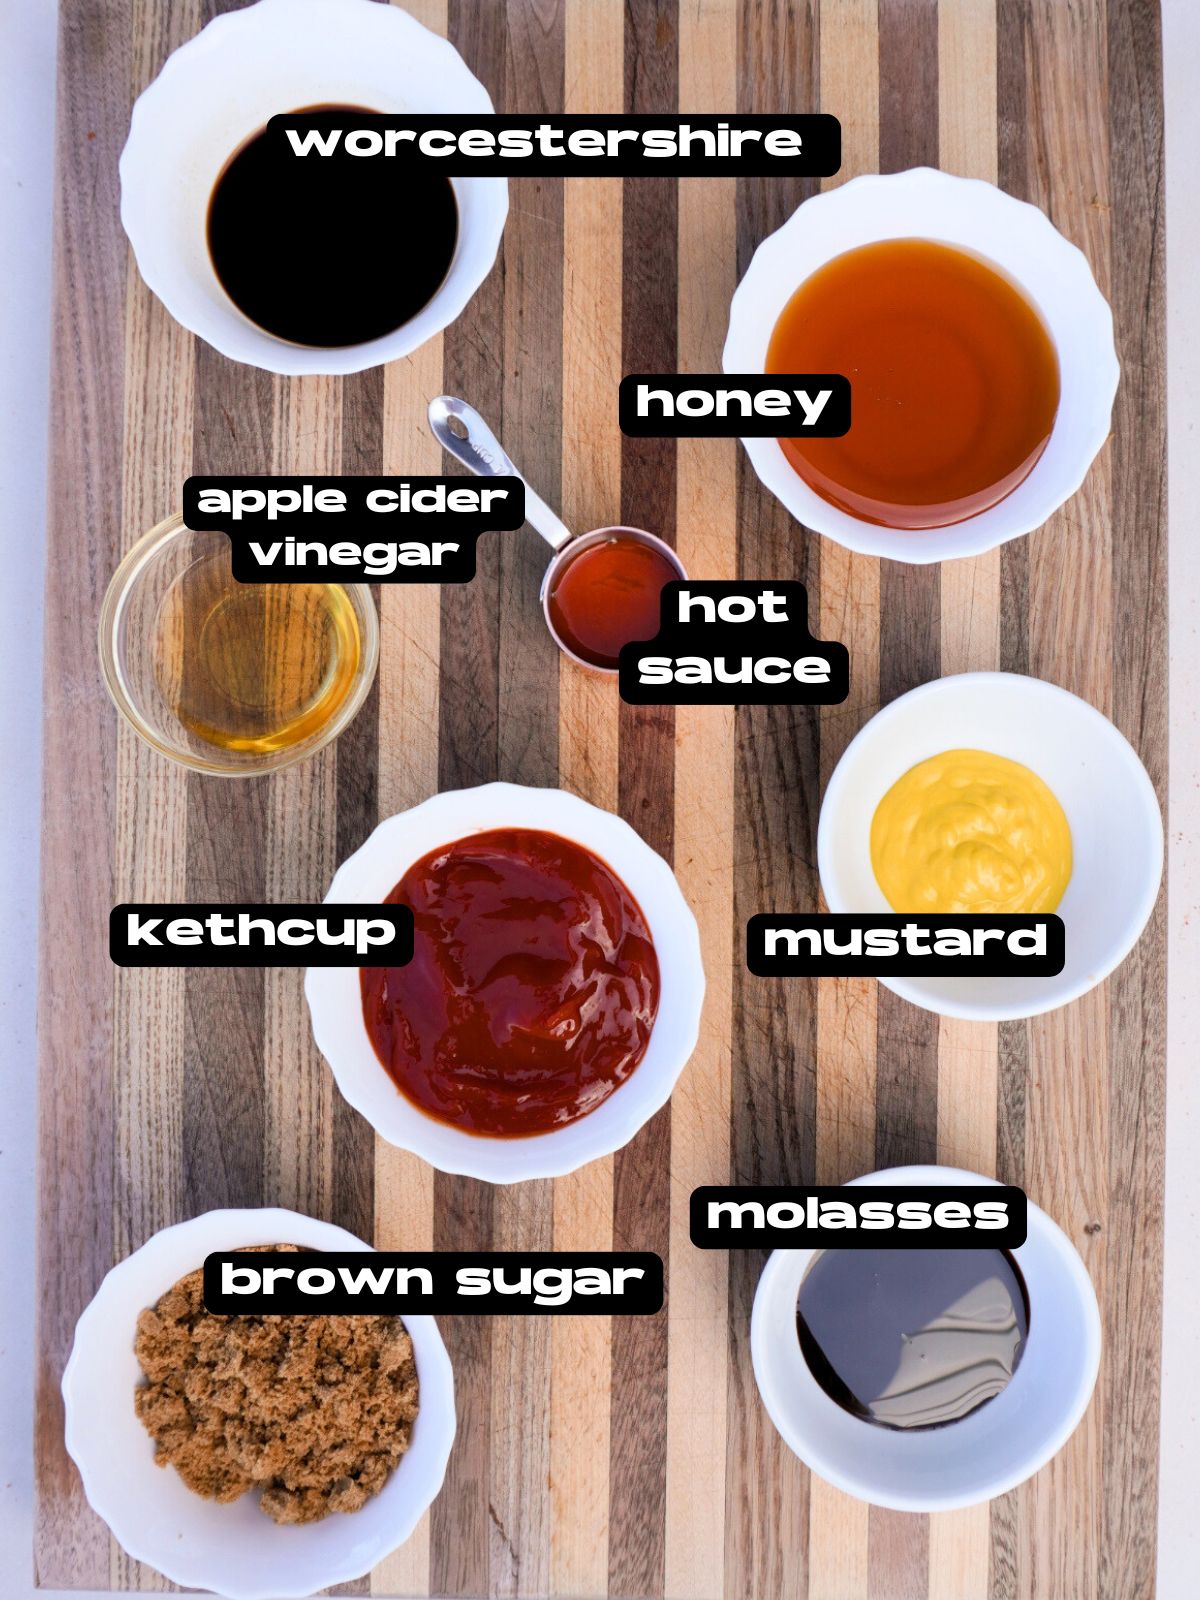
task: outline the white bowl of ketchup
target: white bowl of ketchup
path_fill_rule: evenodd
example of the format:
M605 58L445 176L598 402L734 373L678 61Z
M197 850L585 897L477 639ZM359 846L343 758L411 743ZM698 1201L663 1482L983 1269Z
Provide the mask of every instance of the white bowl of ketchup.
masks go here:
M623 820L561 790L497 783L440 794L385 821L337 871L325 900L329 903L384 901L410 868L439 847L495 830L529 830L556 836L598 858L629 892L645 920L658 966L658 1005L642 1059L595 1108L547 1131L508 1136L471 1131L424 1110L399 1087L382 1063L365 1020L359 967L309 968L304 982L314 1036L345 1099L389 1142L417 1154L440 1170L500 1183L563 1175L623 1146L665 1104L697 1041L705 986L698 929L669 865Z
M760 244L734 295L722 363L725 374L765 373L772 336L786 306L800 286L837 258L883 241L914 240L949 246L998 271L1038 313L1058 359L1058 407L1043 451L1025 477L993 505L944 526L892 527L854 515L817 492L790 463L778 438L743 438L742 443L759 478L800 523L858 553L921 565L978 554L1038 528L1078 490L1110 431L1112 406L1119 376L1111 312L1081 251L1060 234L1043 212L983 181L951 176L927 167L896 174L865 176L803 202L786 222ZM855 377L843 368L851 383L851 440L854 432Z

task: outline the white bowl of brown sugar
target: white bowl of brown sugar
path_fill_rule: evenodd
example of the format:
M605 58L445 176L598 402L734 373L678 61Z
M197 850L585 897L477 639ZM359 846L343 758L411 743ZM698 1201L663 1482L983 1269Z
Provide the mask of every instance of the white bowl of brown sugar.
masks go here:
M283 1209L214 1211L161 1231L108 1273L80 1320L63 1380L67 1449L80 1471L88 1501L127 1552L185 1588L212 1590L233 1600L290 1600L361 1576L406 1540L441 1487L455 1432L454 1386L449 1360L432 1316L216 1317L202 1308L198 1272L214 1251L289 1246L303 1250L370 1252L370 1246L341 1228Z

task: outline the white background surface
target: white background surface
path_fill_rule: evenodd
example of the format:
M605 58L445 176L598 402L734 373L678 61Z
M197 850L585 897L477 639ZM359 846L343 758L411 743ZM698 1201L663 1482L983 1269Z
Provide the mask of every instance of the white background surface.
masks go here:
M34 1600L32 1567L31 1488L35 1050L34 1025L38 847L42 573L48 371L51 201L56 10L53 0L0 0L0 528L6 581L0 586L0 801L0 1231L0 1567L6 1600ZM1197 1593L1200 1568L1200 1333L1200 1068L1196 1066L1200 1021L1200 553L1200 225L1200 0L1163 0L1167 118L1168 358L1171 561L1171 673L1170 916L1172 977L1169 1022L1167 1240L1159 1600L1186 1600Z

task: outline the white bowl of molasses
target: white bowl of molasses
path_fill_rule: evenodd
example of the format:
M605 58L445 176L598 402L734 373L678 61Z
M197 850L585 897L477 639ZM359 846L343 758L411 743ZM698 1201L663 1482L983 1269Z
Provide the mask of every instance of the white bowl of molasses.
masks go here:
M893 175L867 175L806 201L758 247L732 301L723 365L726 374L789 374L840 373L851 382L850 430L838 438L744 438L743 444L760 479L801 524L859 553L920 564L979 554L1040 526L1077 491L1108 436L1119 373L1111 314L1084 255L1038 209L984 182L919 168Z
M921 1249L921 1233L906 1234L907 1246L775 1250L765 1266L755 1297L751 1325L751 1352L756 1383L767 1414L790 1449L827 1483L870 1504L906 1512L931 1513L974 1505L1005 1493L1035 1473L1061 1449L1084 1417L1096 1383L1101 1349L1101 1318L1090 1276L1074 1244L1049 1215L1029 1201L1026 1242L1010 1251L983 1247ZM929 1165L889 1169L858 1178L848 1187L909 1186L922 1198L944 1186L992 1186L995 1180L955 1168Z

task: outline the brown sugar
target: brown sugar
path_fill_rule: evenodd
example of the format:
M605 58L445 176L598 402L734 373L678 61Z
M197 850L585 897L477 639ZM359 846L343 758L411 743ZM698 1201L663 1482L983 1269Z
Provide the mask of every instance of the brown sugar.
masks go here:
M199 1268L180 1280L138 1318L135 1351L148 1381L134 1391L137 1414L155 1441L157 1464L174 1467L187 1486L198 1494L226 1504L252 1489L260 1490L260 1508L278 1523L307 1523L335 1511L354 1512L379 1492L407 1448L418 1409L418 1381L411 1340L398 1316L224 1316L206 1312L202 1301L203 1275ZM297 1246L261 1246L288 1252Z

